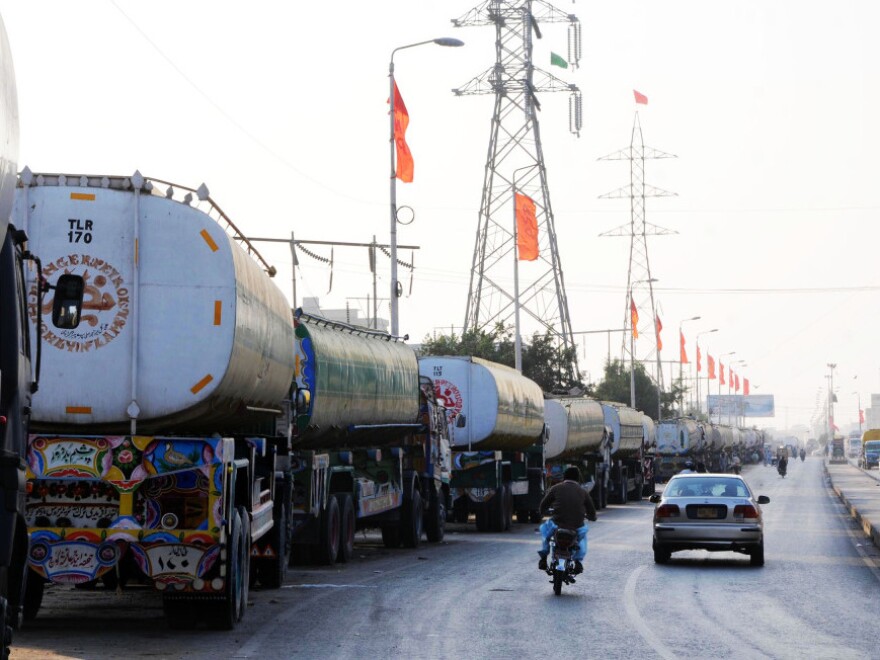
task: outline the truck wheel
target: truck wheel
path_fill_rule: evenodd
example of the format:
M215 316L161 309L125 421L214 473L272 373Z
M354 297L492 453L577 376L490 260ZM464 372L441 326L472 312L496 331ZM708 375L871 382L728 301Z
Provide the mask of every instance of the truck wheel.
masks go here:
M246 593L247 577L245 566L246 560L250 558L245 556L246 551L244 546L247 539L240 514L237 509L233 514L231 528L228 539L225 562L226 572L223 596L223 600L211 604L205 608L207 622L209 626L216 629L231 630L243 615L242 604L247 601L243 597Z
M338 502L336 498L332 496L328 498L327 507L321 516L320 525L320 538L317 550L318 554L317 559L318 563L325 565L332 565L337 559L340 541L340 511Z
M514 501L512 487L510 484L506 484L505 487L503 502L503 508L504 522L503 531L509 531L512 525Z
M505 530L506 510L506 495L508 487L507 484L502 484L500 488L496 489L494 496L488 501L489 521L489 530L493 532L501 532Z
M632 501L642 501L642 494L643 484L641 480L637 480L635 486L634 490L630 493L628 493L628 499Z
M403 546L409 548L417 548L420 546L423 529L423 516L424 514L421 495L418 490L412 489L411 498L405 499L401 511L401 518L400 535Z
M432 543L442 542L445 534L446 510L441 493L437 492L436 488L432 487L429 496L429 505L426 513L424 526L426 532L427 540Z
M43 577L30 570L26 580L25 593L23 603L23 615L25 621L34 620L41 606L45 584Z
M354 549L354 543L356 524L355 514L351 494L347 493L338 493L333 496L337 499L340 511L340 536L339 549L337 557L337 561L341 563L347 563L353 557Z

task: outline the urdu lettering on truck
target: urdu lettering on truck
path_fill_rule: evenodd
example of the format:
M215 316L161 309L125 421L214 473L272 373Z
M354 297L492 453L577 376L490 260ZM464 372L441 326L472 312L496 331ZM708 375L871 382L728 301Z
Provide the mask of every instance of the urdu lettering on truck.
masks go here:
M43 383L33 399L32 425L27 448L28 477L27 520L31 535L24 617L36 617L45 583L118 585L130 579L147 579L161 592L165 614L171 627L191 627L199 616L215 627L230 629L243 617L252 578L267 587L280 587L287 565L291 486L288 427L283 412L294 374L293 322L285 297L270 279L274 272L212 200L204 184L197 191L135 174L131 177L35 174L24 168L16 192L14 218L28 228L34 249L43 255L42 278L85 291L81 313L57 314L63 286L43 305L36 300L37 282L31 277L30 314L40 322Z

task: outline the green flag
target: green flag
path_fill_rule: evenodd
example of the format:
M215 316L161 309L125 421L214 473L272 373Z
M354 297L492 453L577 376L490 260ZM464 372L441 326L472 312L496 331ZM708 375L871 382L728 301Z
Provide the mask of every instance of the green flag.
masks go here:
M550 60L551 65L555 65L564 68L568 69L568 64L566 60L558 54L551 52L551 62Z

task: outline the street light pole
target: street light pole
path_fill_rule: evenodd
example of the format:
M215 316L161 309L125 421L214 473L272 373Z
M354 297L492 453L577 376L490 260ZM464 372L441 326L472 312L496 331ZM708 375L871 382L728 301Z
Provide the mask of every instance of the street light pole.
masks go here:
M684 323L702 319L699 315L691 318L680 321L679 328L679 341L680 345L679 358L679 381L681 389L679 399L680 408L679 412L682 417L684 414L684 402L683 379L683 363L681 359L681 340L683 332L682 328L683 328Z
M410 44L396 48L391 53L389 68L390 140L390 160L391 164L390 177L390 238L391 272L390 294L391 306L391 336L399 336L399 311L398 298L400 294L400 288L397 278L397 238L396 167L395 114L395 91L394 56L397 51L431 43L449 47L459 47L464 45L463 41L453 38L438 38Z
M719 355L719 381L718 385L719 405L721 400L721 373L723 366L721 358L737 354L735 350L734 351ZM718 424L721 424L721 407L719 406ZM728 375L728 381L729 379L729 373Z

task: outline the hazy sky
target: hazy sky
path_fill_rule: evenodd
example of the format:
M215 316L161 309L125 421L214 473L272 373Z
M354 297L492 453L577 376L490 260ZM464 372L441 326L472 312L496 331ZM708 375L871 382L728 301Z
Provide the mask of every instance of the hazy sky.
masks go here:
M870 112L879 107L880 4L873 0L799 1L630 0L596 3L558 1L557 8L578 15L584 32L581 68L552 73L579 86L584 98L584 128L579 139L569 134L567 94L543 94L539 120L573 328L577 331L620 327L624 312L629 240L597 235L629 221L629 203L597 197L630 182L627 163L596 160L629 144L636 88L650 99L639 111L646 144L679 157L647 163L646 181L679 196L648 201L646 220L680 233L648 240L664 332L664 360L677 360L679 320L700 314L701 320L684 325L692 361L694 333L719 328L704 338L712 355L735 351L755 392L776 394L777 418L755 420L770 427L809 422L824 398L828 362L837 362L838 424L857 422L857 396L868 406L870 392L880 392L880 358L873 323L880 293L877 182L880 129ZM463 39L465 48L422 46L395 55L396 79L411 116L407 139L415 160L415 181L397 186L398 203L414 207L415 222L399 229L398 243L419 246L411 295L400 299L400 328L413 339L463 323L492 112L492 96L454 98L452 92L494 64L493 28L453 28L450 19L462 16L478 4L408 0L313 2L226 1L0 0L16 66L21 120L21 159L34 171L99 174L143 174L197 187L200 183L249 236L364 242L388 242L388 64L393 48L443 35ZM332 293L328 266L302 254L298 295L319 296L325 308L365 307L372 290L366 249L336 249ZM550 50L565 54L565 25L546 25L534 51L536 65L549 70ZM589 335L579 348L583 369L598 379L608 350L605 335ZM289 249L265 244L262 253L278 268L277 284L291 297ZM380 261L379 295L388 297L388 260ZM614 336L611 353L620 355L620 335Z

